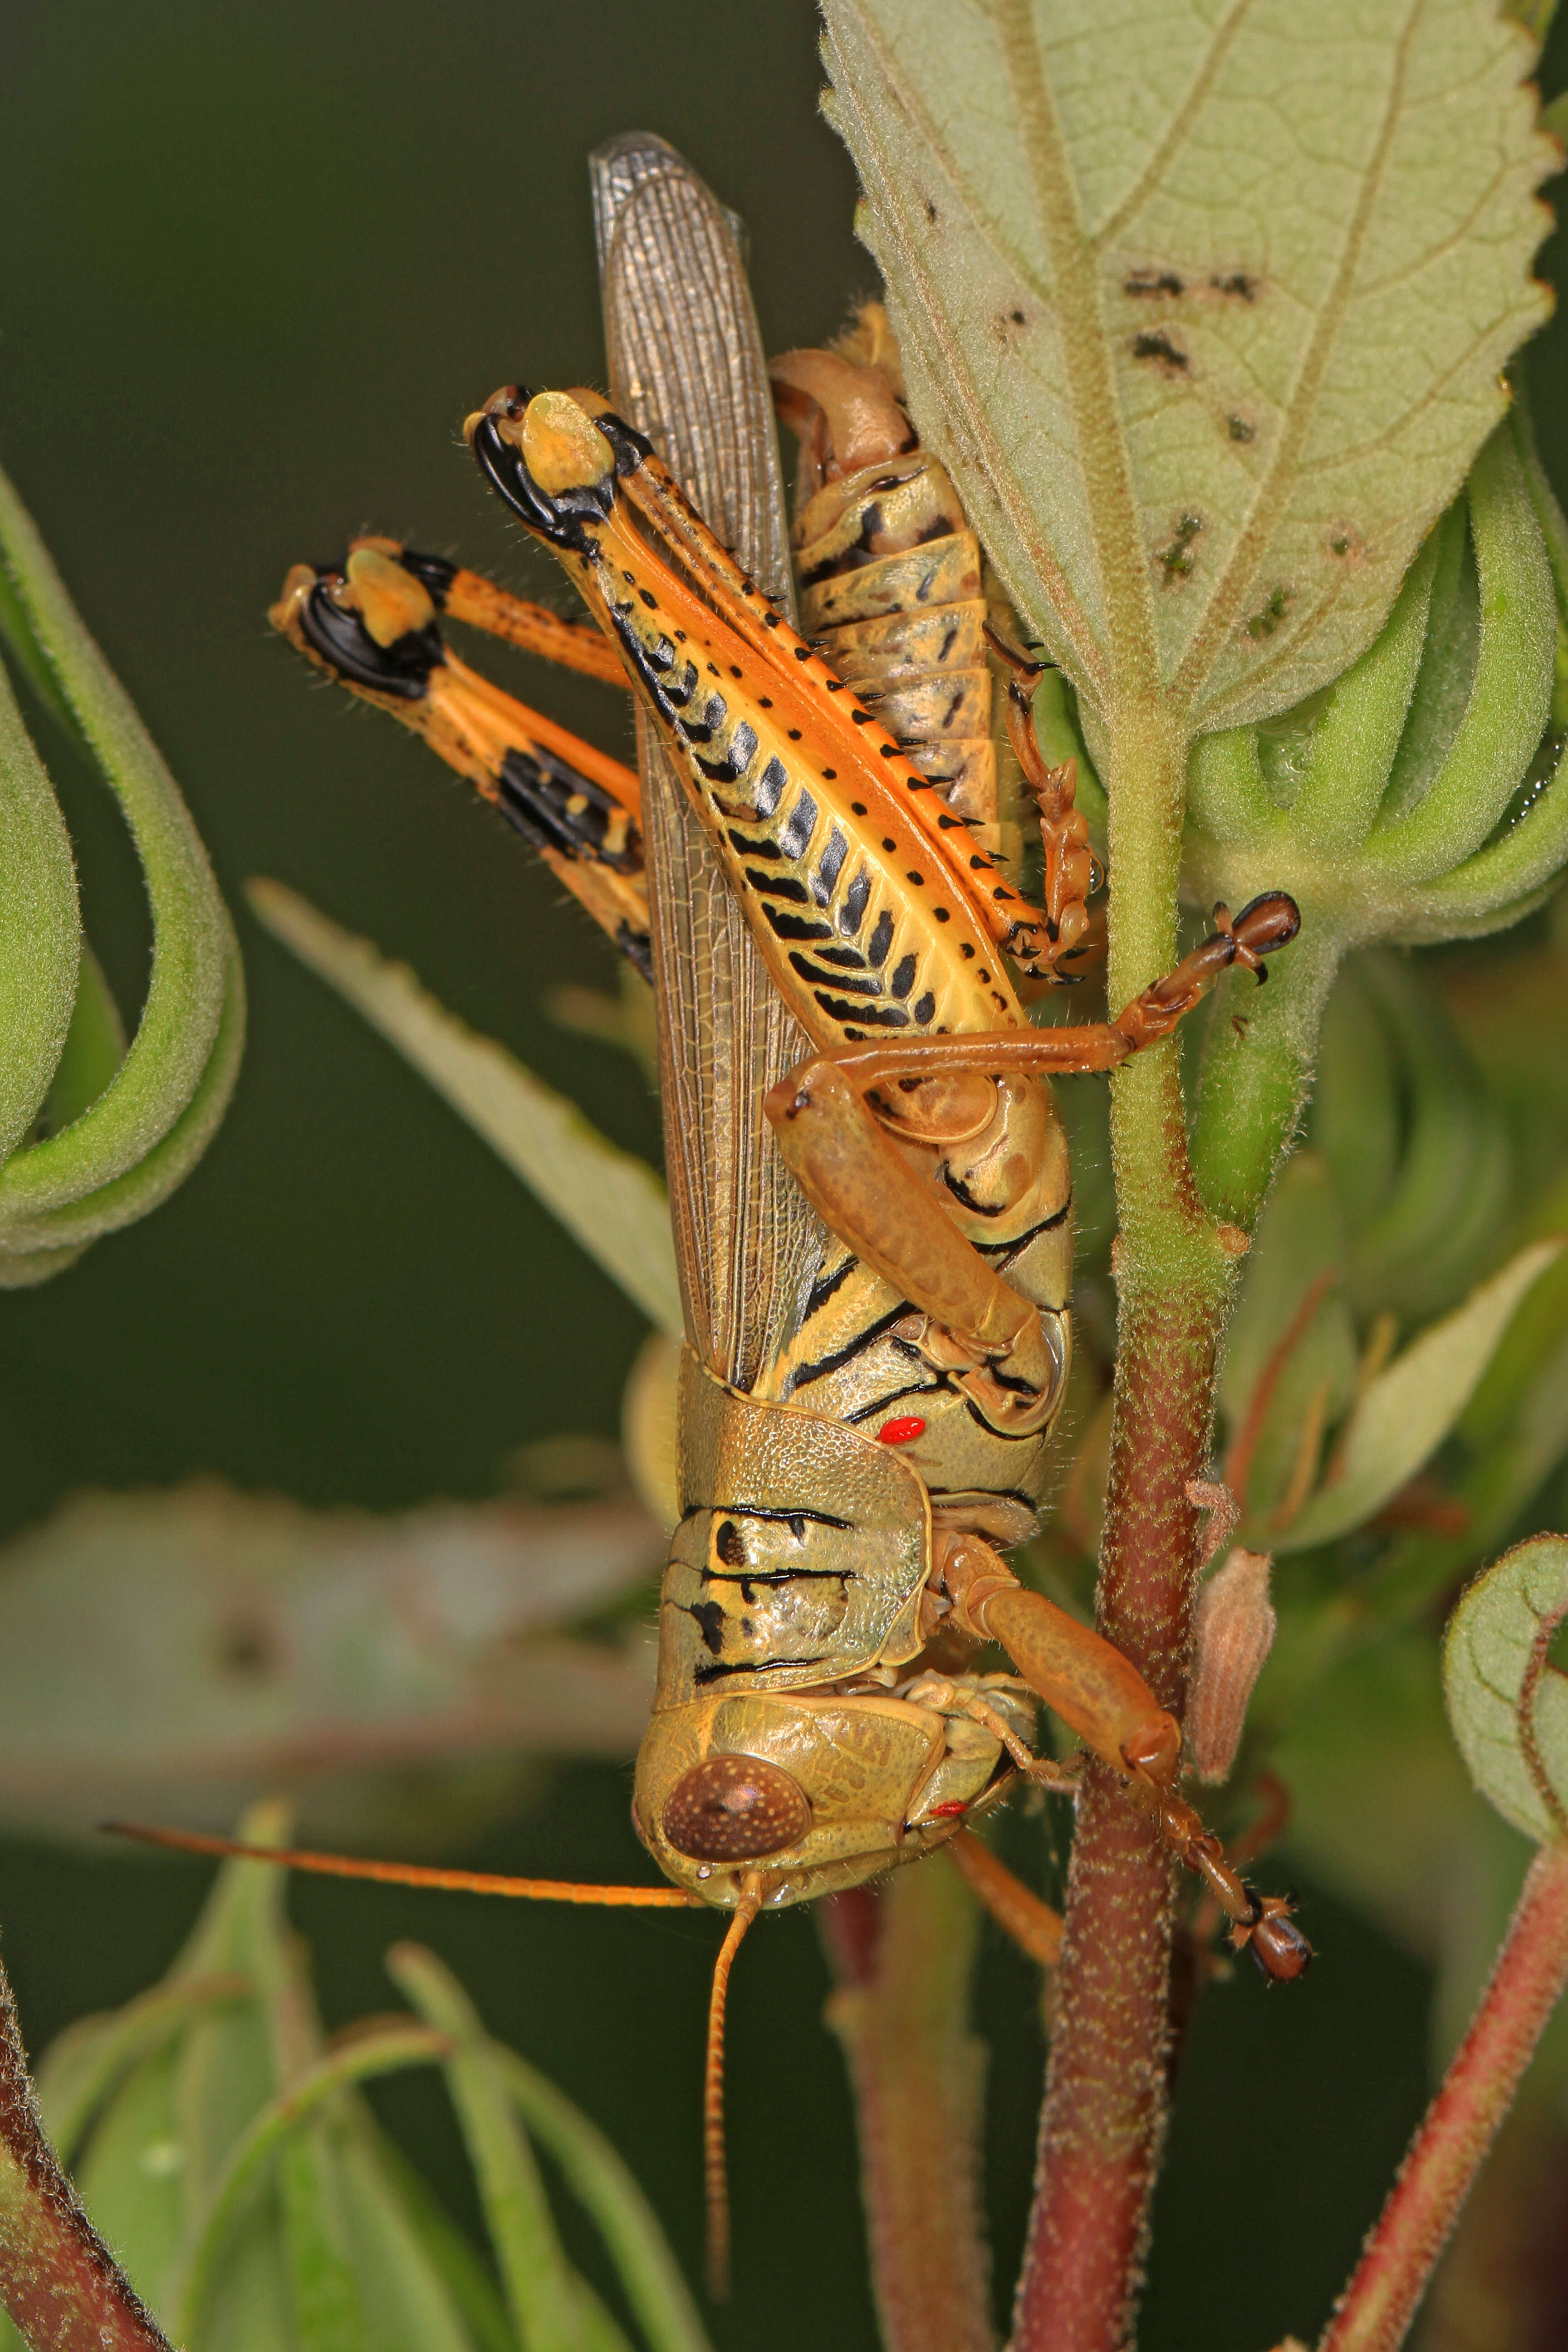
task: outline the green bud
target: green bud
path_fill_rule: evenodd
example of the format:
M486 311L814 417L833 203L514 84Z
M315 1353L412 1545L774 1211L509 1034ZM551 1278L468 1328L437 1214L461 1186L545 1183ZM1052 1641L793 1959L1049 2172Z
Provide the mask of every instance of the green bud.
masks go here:
M1548 896L1568 856L1568 787L1552 780L1562 740L1552 716L1568 591L1568 534L1517 408L1481 449L1460 497L1430 532L1377 639L1341 678L1278 719L1201 739L1191 755L1184 885L1197 902L1242 904L1265 888L1287 888L1301 907L1302 932L1261 1000L1231 986L1216 1006L1193 1146L1201 1182L1215 1213L1243 1221L1303 1100L1328 992L1345 951L1375 941L1417 944L1483 935L1516 921Z

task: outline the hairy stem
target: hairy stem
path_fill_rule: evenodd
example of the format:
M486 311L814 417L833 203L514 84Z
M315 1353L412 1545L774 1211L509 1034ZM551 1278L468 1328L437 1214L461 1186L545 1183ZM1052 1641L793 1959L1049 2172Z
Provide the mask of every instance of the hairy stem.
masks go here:
M1069 1877L1059 1994L1041 2130L1038 2187L1016 2314L1015 2352L1114 2352L1129 2339L1165 2116L1173 1875L1165 1849L1110 1773L1091 1765L1080 1805ZM1144 1674L1163 1705L1179 1713L1184 1698L1198 1528L1186 1486L1207 1467L1216 1350L1230 1285L1228 1255L1198 1198L1188 1160L1174 1043L1149 1051L1113 1080L1112 1122L1120 1228L1116 1255L1121 1323L1110 1462L1098 1597L1098 1624ZM1113 734L1111 1002L1118 1005L1168 967L1173 956L1185 739L1163 709L1148 706Z
M1542 1848L1531 1865L1510 1930L1474 2017L1417 2133L1356 2270L1321 2343L1320 2352L1393 2352L1404 2342L1426 2284L1568 1978L1568 1843Z
M170 2352L166 2339L94 2230L40 2127L9 1984L0 1969L0 2301L33 2352Z
M885 2352L993 2352L986 2251L983 2235L979 2139L984 2051L968 2026L969 1985L978 1937L976 1906L956 1874L939 1862L896 1871L879 1889L858 1888L822 1905L824 1935L838 1981L827 2015L845 2049L856 2101L874 2288Z

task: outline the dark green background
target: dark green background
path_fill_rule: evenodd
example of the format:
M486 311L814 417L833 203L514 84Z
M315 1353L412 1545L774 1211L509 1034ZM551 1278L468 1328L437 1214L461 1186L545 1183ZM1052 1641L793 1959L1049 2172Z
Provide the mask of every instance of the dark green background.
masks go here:
M232 901L248 874L276 875L412 964L451 1008L512 1045L624 1142L657 1153L656 1114L624 1059L552 1027L539 1005L552 982L611 981L609 954L513 837L393 730L316 690L263 620L289 562L332 553L357 527L389 529L548 591L484 494L458 442L461 416L501 380L567 383L603 372L584 153L616 130L651 126L679 145L751 225L754 283L769 346L821 339L873 276L851 233L852 173L816 111L818 72L807 6L547 7L536 0L230 2L16 0L0 13L0 455L186 792ZM489 1154L356 1021L241 916L253 1003L249 1049L235 1107L205 1166L171 1205L46 1288L0 1301L0 1523L24 1525L72 1486L151 1485L202 1471L317 1501L385 1506L493 1492L517 1444L561 1429L611 1430L639 1319ZM1242 2352L1320 2324L1424 2096L1425 1975L1319 1898L1310 1918L1324 1965L1288 1999L1247 1978L1205 2002L1191 2048L1153 2263L1149 2343ZM537 1914L304 1884L294 1890L333 2023L387 2002L378 1956L395 1934L416 1933L453 1960L495 2025L590 2106L637 2167L693 2267L700 2234L697 2097L710 1923ZM870 2344L848 2110L811 1923L796 1916L758 1935L737 1980L731 2084L739 2296L717 2333L729 2345ZM0 1922L34 2047L78 2011L126 1998L164 1965L206 1882L195 1867L67 1857L0 1847ZM998 2274L1011 2276L1026 2200L1040 2053L1024 1966L988 1944L981 2010L991 2040ZM485 1848L489 1863L589 1877L643 1870L626 1820L626 1772L563 1776L547 1805ZM79 838L89 924L129 1014L147 952L131 860L100 794L49 740ZM467 2195L456 2138L435 2092L405 2085L385 2102L461 2209ZM533 682L552 711L613 742L626 721L590 688ZM1534 362L1549 447L1560 444L1556 330Z

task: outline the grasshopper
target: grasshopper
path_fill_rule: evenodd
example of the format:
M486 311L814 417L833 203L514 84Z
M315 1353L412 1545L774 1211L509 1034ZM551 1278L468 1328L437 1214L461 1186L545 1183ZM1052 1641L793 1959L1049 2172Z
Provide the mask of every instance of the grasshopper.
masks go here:
M1172 1031L1221 973L1290 941L1298 910L1279 892L1258 899L1110 1021L1031 1027L1014 975L1060 982L1086 950L1097 873L1068 767L1043 762L1029 714L1039 670L998 631L963 511L897 399L889 350L791 354L774 369L784 414L803 434L802 581L816 645L794 627L780 473L760 345L731 219L663 142L636 135L594 159L615 407L595 393L495 393L464 428L481 474L573 581L592 625L566 623L447 563L363 539L336 570L295 569L272 618L321 667L412 726L520 827L658 991L667 1156L688 1330L680 1373L678 1522L661 1593L658 1692L637 1765L634 1819L668 1888L580 1888L300 1854L273 1857L354 1874L591 1902L700 1902L731 1914L711 1992L706 2109L713 2274L724 2264L721 2076L725 1993L735 1948L757 1914L851 1886L949 1843L1025 1775L1064 1785L1032 1748L1033 1706L1042 1698L1121 1780L1273 1978L1299 1976L1311 1954L1282 1900L1257 1895L1178 1790L1182 1731L1120 1651L1013 1577L1003 1554L1035 1529L1070 1360L1071 1178L1049 1074L1110 1069ZM631 687L637 700L640 776L530 711L444 649L442 614ZM989 701L1000 674L1008 754L1036 799L1045 863L1041 906L1026 901L1005 858ZM1016 1926L1034 1898L971 1866L991 1906ZM994 1643L1014 1671L973 1671Z

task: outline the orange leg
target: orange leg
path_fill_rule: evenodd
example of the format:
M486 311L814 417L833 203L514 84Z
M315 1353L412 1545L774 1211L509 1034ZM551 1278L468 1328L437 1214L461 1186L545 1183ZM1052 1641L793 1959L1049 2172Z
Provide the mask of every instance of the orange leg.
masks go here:
M1060 969L1065 963L1085 961L1098 944L1087 901L1104 879L1092 850L1087 822L1076 805L1076 761L1051 767L1043 758L1033 723L1033 698L1045 670L987 625L986 635L994 651L1014 673L1008 690L1006 723L1010 744L1037 804L1045 863L1043 909L1046 943L1029 965L1030 977L1047 976L1058 984L1066 984L1082 976Z
M437 589L447 611L583 669L586 640L609 652L596 630L566 623L437 559L410 556L393 541L356 541L341 572L294 566L269 617L296 647L333 679L407 725L516 826L600 926L646 975L650 971L649 924L641 846L639 781L633 771L516 699L447 651L437 624ZM607 674L595 654L595 675Z
M975 1114L973 1087L998 1077L1110 1068L1170 1032L1221 973L1237 961L1261 973L1261 953L1293 938L1300 920L1293 901L1277 893L1253 903L1234 924L1221 908L1218 929L1176 969L1128 1004L1117 1020L1066 1028L929 1036L813 1059L772 1088L763 1104L786 1163L823 1219L850 1249L946 1334L955 1352L943 1360L961 1372L993 1425L1017 1433L1044 1424L1058 1399L1066 1352L1051 1321L1003 1280L958 1230L944 1199L905 1158L867 1096L904 1079L948 1081L957 1139L984 1124Z
M1253 901L1234 919L1223 905L1215 909L1216 929L1173 970L1133 998L1113 1020L1044 1029L1026 1028L933 1036L859 1047L832 1055L832 1063L863 1091L906 1077L933 1077L959 1070L982 1071L994 1076L1016 1073L1070 1075L1114 1069L1132 1055L1169 1035L1226 971L1237 965L1266 980L1263 957L1289 943L1300 929L1300 911L1287 893L1272 891ZM781 1098L793 1077L773 1090Z
M1232 1922L1232 1941L1239 1948L1249 1943L1267 1975L1282 1981L1300 1975L1311 1959L1310 1947L1289 1921L1288 1901L1258 1896L1226 1861L1220 1842L1175 1790L1181 1751L1181 1728L1122 1653L1044 1597L1019 1585L998 1555L977 1536L947 1534L937 1538L936 1571L952 1623L975 1638L1000 1643L1024 1678L1125 1782L1135 1800L1153 1814L1164 1838Z
M531 601L516 595L466 567L409 549L394 540L363 536L351 542L346 570L352 577L362 551L371 551L399 569L429 596L437 613L560 666L623 688L630 686L618 653L595 623L570 621Z
M1027 1956L1045 1967L1054 1966L1059 1956L1062 1929L1061 1915L1026 1886L973 1832L961 1828L942 1849L990 1915Z

